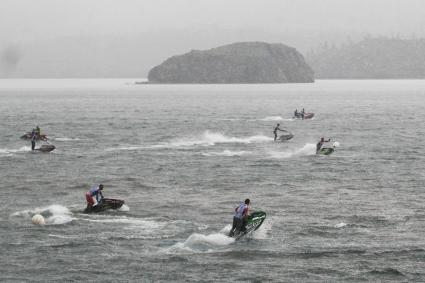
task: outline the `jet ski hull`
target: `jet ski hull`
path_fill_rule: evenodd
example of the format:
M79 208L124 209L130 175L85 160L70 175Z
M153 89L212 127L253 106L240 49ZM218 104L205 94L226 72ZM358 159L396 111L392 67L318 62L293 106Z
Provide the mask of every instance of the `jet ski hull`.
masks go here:
M259 228L262 224L264 221L266 217L266 213L262 211L254 211L249 215L247 223L245 227L247 229L244 231L238 231L232 236L237 240L243 237L248 234L253 232Z
M305 113L304 116L304 120L306 119L310 119L314 117L314 113ZM295 119L303 119L301 114L298 114L298 115L293 118Z
M278 139L276 140L281 141L286 141L291 139L295 136L293 134L289 133L287 134L280 135Z
M84 213L97 213L112 209L114 209L115 210L120 208L124 204L124 200L114 199L103 198L101 202L97 205L95 206L91 206L87 205L86 210L85 208Z
M44 134L40 134L42 135L36 135L36 140L47 140L47 136ZM31 139L31 133L27 133L23 135L19 138L27 140Z
M321 148L317 154L328 155L332 154L335 150L334 148L328 148L324 147L326 148Z
M54 150L55 148L55 146L50 144L46 145L47 144L43 145L40 148L34 149L41 152L50 152Z

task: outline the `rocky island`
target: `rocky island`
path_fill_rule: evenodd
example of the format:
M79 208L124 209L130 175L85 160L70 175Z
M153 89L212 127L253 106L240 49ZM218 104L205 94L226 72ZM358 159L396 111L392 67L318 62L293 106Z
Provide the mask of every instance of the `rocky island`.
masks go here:
M242 42L223 46L204 51L194 50L185 54L171 57L161 64L150 70L148 76L149 83L176 83L199 84L220 84L243 83L310 83L314 82L314 73L310 66L305 62L303 55L298 52L295 48L287 46L283 44L272 44L260 42Z

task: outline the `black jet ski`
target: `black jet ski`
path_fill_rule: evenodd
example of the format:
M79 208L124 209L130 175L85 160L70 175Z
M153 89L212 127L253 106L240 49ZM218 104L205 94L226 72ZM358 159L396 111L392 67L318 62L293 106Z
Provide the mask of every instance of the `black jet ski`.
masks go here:
M304 120L308 119L312 119L314 117L314 113L304 113L304 118L303 115L300 113L297 114L297 115L292 118L297 119L304 119Z
M42 152L50 152L54 150L55 148L55 146L51 144L45 144L40 147L35 149L34 150Z
M248 216L248 220L244 231L236 231L234 235L232 237L236 239L237 240L250 233L251 233L256 230L261 226L264 221L266 217L266 213L262 211L254 211Z
M117 199L113 199L103 198L99 204L95 206L93 206L87 205L87 206L83 212L86 213L97 213L105 211L110 209L114 209L115 210L121 208L125 201Z
M36 140L43 140L43 141L47 140L47 135L43 134L38 135L38 133L36 136ZM20 137L21 139L25 139L27 140L31 139L31 132L29 132L25 134Z
M277 140L277 141L281 141L281 142L289 140L293 138L295 136L291 133L289 132L284 134L283 134L278 137Z
M322 147L317 153L317 154L328 155L332 154L335 150L335 147Z

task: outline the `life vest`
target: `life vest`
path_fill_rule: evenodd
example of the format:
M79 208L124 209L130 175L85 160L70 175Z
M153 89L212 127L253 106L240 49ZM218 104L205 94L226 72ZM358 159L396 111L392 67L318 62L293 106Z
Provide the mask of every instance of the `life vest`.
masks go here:
M242 219L244 211L245 211L245 208L246 210L248 206L244 203L241 203L239 207L237 209L235 215L236 218L241 219Z

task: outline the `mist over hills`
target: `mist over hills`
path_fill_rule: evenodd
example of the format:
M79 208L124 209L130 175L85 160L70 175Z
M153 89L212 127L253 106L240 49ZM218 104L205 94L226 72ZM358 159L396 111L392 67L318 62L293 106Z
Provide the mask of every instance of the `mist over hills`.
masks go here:
M421 79L425 78L425 39L405 39L381 37L373 38L369 37L357 42L349 42L339 47L324 45L320 50L306 54L306 59L315 72L316 78L321 79Z
M126 35L87 35L53 38L46 40L28 41L8 43L0 41L0 78L104 78L125 77L146 78L150 69L164 61L167 57L185 53L193 49L203 50L236 42L253 41L278 42L293 46L303 54L308 50L316 47L324 40L339 43L347 40L346 34L335 31L327 33L317 32L300 33L283 31L279 32L269 32L262 30L226 30L199 30L195 32L190 32L182 30L172 30L141 33L136 36ZM362 34L353 34L349 37L354 39L361 38Z
M124 35L70 36L38 41L0 42L0 78L116 78L125 77L146 78L150 69L172 56L183 54L193 49L203 50L240 41L251 41L278 42L292 46L299 50L314 71L316 78L322 79L425 78L425 39L404 39L384 37L366 37L361 33L340 33L336 32L326 33L315 33L307 32L303 34L284 32L265 32L250 30L223 30L213 36L207 29L193 32L175 31L147 32L136 36Z

